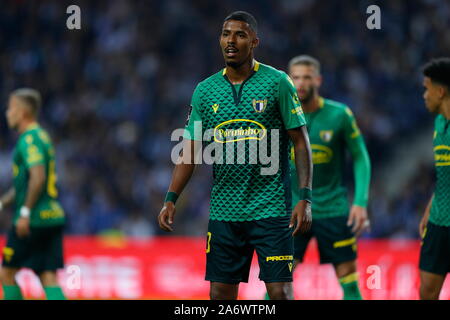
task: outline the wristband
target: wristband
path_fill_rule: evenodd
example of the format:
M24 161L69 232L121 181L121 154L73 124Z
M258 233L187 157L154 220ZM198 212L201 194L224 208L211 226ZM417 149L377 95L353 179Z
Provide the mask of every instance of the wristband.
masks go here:
M312 190L309 188L301 188L299 191L299 200L305 200L311 203L312 201Z
M165 199L164 203L165 202L173 202L175 204L178 198L178 194L174 192L167 192Z
M24 206L22 206L20 210L20 217L25 218L29 218L30 216L30 209L28 207Z

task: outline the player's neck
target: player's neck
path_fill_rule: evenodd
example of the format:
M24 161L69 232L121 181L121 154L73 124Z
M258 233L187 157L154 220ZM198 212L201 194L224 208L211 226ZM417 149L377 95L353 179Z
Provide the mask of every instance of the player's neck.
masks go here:
M21 122L18 128L19 135L25 132L31 127L37 125L37 124L36 120L32 119L26 119Z
M320 96L317 94L315 94L312 98L307 101L302 102L302 108L304 113L311 113L317 111L320 107Z
M441 114L448 120L450 120L450 97L448 98L447 98L442 102L441 111L442 109Z
M226 66L226 75L231 83L234 85L235 84L240 84L246 80L249 77L253 70L255 61L254 62L253 56L252 58L245 62L241 65L237 67Z

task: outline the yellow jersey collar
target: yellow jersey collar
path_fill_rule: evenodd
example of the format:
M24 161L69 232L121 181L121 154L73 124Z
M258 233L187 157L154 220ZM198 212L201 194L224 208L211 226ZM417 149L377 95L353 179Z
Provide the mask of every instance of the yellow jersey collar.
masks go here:
M256 72L259 70L260 64L258 61L254 60L253 63L254 63L253 66L253 71ZM223 77L225 74L226 76L226 68L224 68L222 72Z
M325 100L323 97L319 97L319 108L323 108L325 103L324 99Z

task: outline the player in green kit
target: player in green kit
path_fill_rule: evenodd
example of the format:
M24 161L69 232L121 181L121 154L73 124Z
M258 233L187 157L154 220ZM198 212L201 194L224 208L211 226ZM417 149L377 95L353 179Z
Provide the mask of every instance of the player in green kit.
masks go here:
M364 229L370 227L366 209L367 205L370 180L370 160L363 140L351 110L346 105L319 96L319 88L321 84L320 63L313 57L305 55L293 58L289 64L289 74L295 85L305 113L313 156L314 176L313 180L312 209L313 223L310 232L297 236L294 240L294 250L295 266L302 261L309 242L313 236L317 240L321 263L332 263L344 293L343 298L350 300L362 299L358 284L358 277L356 265L357 249L356 238ZM355 194L352 207L349 209L346 190L343 184L343 178L345 154L349 150L353 160L355 184ZM295 155L291 153L292 186L296 184L296 169L293 162ZM293 202L297 201L299 196L297 187L293 187Z
M296 91L289 77L283 72L255 61L253 51L258 44L256 19L246 12L235 12L225 18L220 38L220 44L226 67L198 84L193 94L183 142L184 146L179 162L175 167L164 206L158 217L160 227L166 231L171 231L175 213L175 202L192 175L195 165L190 161L196 154L196 145L203 144L205 151L214 149L213 175L214 179L211 196L210 215L206 246L207 261L206 266L206 280L210 281L210 299L237 299L239 282L247 282L253 253L257 252L260 269L259 278L265 282L268 293L272 299L292 299L293 235L309 230L311 220L310 203L311 199L312 167L311 153L302 110ZM297 161L299 196L297 202L292 205L289 170L289 140L293 143ZM262 155L270 148L270 162Z
M33 89L23 88L11 93L6 113L8 126L13 129L18 131L20 135L13 154L13 172L14 180L13 187L0 198L0 210L9 205L14 205L13 225L8 234L6 247L3 248L3 258L0 279L2 284L4 299L9 300L23 300L20 288L15 280L16 273L23 267L32 269L39 277L44 289L47 299L58 300L66 299L58 284L56 273L57 269L63 268L63 252L62 243L64 219L64 212L57 200L58 193L56 187L55 158L55 151L48 135L37 123L37 117L41 102L40 93Z
M447 274L450 270L450 58L440 58L432 60L423 69L424 78L423 83L425 90L423 97L428 110L436 115L433 141L436 178L436 183L434 193L430 200L420 224L419 231L423 238L420 255L420 298L429 300L438 298Z

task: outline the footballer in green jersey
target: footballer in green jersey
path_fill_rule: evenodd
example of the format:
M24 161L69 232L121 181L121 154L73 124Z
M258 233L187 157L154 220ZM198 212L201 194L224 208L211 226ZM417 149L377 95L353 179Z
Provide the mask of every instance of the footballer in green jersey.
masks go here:
M301 106L291 79L283 72L254 60L253 51L258 44L256 21L253 16L245 12L235 12L225 18L220 38L220 44L225 61L226 67L198 84L193 94L183 141L185 145L180 159L185 161L187 156L194 160L196 143L202 145L205 150L214 149L213 175L214 179L211 195L210 214L206 243L206 280L210 281L210 299L237 299L239 282L247 282L253 253L256 249L260 271L259 278L266 283L267 291L272 299L292 299L293 235L308 231L311 222L310 199L312 176L312 164L310 147ZM192 175L194 163L183 161L176 165L164 206L158 218L160 226L164 231L171 231L175 209L175 201ZM289 169L289 140L293 143L297 160L298 178L297 184L302 194L292 205Z
M366 211L370 180L370 161L364 141L351 110L348 106L319 96L319 89L321 82L319 61L312 57L304 55L293 58L289 64L289 74L295 85L304 110L313 157L314 177L313 176L312 209L313 224L310 231L295 238L294 243L294 252L295 264L302 262L308 244L312 236L316 238L320 255L320 263L332 263L344 292L343 299L361 299L358 283L358 278L356 266L356 238L369 224ZM355 194L352 207L348 206L347 192L343 182L345 156L347 151L352 155L355 181ZM296 182L296 169L293 161L295 157L292 151L291 162L293 201L297 201L298 197Z
M13 187L0 198L0 209L11 204L14 208L13 225L8 234L6 246L2 250L3 255L2 267L0 275L5 299L23 299L21 291L15 280L16 273L23 267L32 269L39 277L48 299L64 299L64 295L58 284L56 274L57 269L63 268L63 248L62 243L64 218L64 212L57 199L58 193L56 186L55 153L52 143L47 133L37 124L37 116L41 103L41 96L35 89L22 88L11 93L6 114L9 127L20 133L13 155L13 172L14 180Z
M431 113L436 114L433 140L436 183L433 195L430 200L420 224L419 230L423 240L421 246L419 267L420 271L420 299L439 299L439 295L447 274L450 270L450 58L432 59L423 69L424 78L423 83L425 90L423 97L427 108Z

